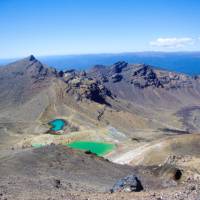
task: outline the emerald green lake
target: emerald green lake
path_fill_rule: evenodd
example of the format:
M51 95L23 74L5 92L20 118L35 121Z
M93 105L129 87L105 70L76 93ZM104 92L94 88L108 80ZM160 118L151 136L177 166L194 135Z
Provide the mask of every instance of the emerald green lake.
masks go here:
M87 151L91 151L93 153L97 154L98 156L102 156L110 152L114 149L115 149L116 146L113 144L99 142L85 141L77 141L73 142L69 144L66 145L69 147L75 149L83 150Z
M65 121L61 119L56 119L54 120L49 123L52 127L51 130L54 131L59 131L63 129L65 125Z

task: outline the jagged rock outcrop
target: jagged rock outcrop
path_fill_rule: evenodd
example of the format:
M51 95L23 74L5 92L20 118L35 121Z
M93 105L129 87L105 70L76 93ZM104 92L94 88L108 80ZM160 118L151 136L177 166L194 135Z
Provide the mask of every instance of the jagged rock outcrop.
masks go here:
M111 66L111 72L115 74L116 73L121 73L124 68L128 66L128 63L127 63L123 61L120 61L116 63Z
M176 72L170 72L162 70L156 70L156 73L159 80L163 87L167 89L171 89L186 88L192 87L193 83L194 82L198 82L194 80L196 79L194 78L184 74L174 73Z
M107 101L106 102L106 98L111 97L112 97L111 92L103 85L98 81L94 79L90 78L89 79L86 75L86 72L77 73L71 72L73 73L68 73L64 75L65 77L64 81L65 80L67 87L66 92L69 94L74 96L74 97L77 101L87 99L98 103L103 104L109 105Z
M133 73L132 75L131 84L135 84L133 85L140 88L145 88L150 86L155 87L163 87L163 86L158 78L156 74L150 66L146 65L135 65L137 66L133 67Z
M142 89L150 87L171 89L185 87L191 87L194 81L198 81L200 80L199 76L191 77L187 75L178 73L171 72L154 68L149 65L143 64L135 64L129 65L128 63L124 62L118 62L113 65L109 66L100 66L98 65L91 69L88 73L89 76L101 81L102 82L107 82L116 83L121 81L122 80L128 83L132 84L133 87L138 87Z

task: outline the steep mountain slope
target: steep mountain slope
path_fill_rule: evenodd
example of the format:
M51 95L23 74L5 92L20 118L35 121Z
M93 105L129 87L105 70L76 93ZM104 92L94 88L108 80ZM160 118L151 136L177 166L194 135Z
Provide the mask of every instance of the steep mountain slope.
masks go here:
M40 90L48 86L48 82L51 78L56 76L56 74L55 70L46 67L32 56L30 56L22 60L12 63L4 67L0 68L0 88L1 94L0 99L2 107L6 108L10 106L16 105L17 106L24 103L29 99L31 99L34 95L36 93Z
M35 58L32 55L26 58L10 64L0 69L0 117L1 129L0 133L2 140L1 138L0 146L8 142L14 141L18 134L29 133L33 132L37 124L37 119L44 110L49 103L51 98L55 96L51 90L53 83L56 79L56 70L46 67ZM11 137L10 140L6 137Z

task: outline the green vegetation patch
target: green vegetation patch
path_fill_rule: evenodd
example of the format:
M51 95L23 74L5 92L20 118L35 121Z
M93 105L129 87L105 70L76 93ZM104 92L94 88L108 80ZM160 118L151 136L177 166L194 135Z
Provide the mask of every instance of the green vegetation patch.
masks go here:
M83 150L92 152L93 153L94 153L99 156L103 156L108 153L115 149L117 147L114 144L98 142L88 141L77 141L73 142L69 144L66 145L69 147L75 149Z

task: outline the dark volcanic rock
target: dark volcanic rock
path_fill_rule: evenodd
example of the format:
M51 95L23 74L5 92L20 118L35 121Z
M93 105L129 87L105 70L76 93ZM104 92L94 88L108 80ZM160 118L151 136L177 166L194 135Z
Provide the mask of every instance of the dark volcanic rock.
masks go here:
M102 85L99 85L97 82L93 84L89 87L89 90L85 93L85 97L88 99L92 100L101 104L109 104L106 101L106 97L109 97L107 96L111 97L111 92Z
M123 75L117 74L113 74L115 75L111 75L113 76L111 77L114 83L121 81L123 77L121 76Z
M131 175L127 176L121 179L116 182L111 190L112 194L114 192L120 191L131 192L139 192L143 190L143 187L140 180L134 175Z
M111 69L112 73L121 73L123 69L123 68L127 67L128 63L124 62L125 61L121 61L116 63L112 66L111 65Z
M37 59L32 55L31 55L28 57L29 61L33 61Z
M87 74L82 72L78 74L68 75L69 77L66 82L67 84L67 93L74 96L74 97L77 101L87 99L98 103L103 104L109 105L106 100L107 97L112 97L111 93L105 86L95 79L91 78L89 78L85 75Z
M152 68L147 65L142 65L138 67L136 67L134 68L133 75L131 82L133 84L137 87L143 88L151 86L158 87L162 87L162 85L158 79L156 74L153 70Z
M64 73L62 70L58 72L58 76L61 77L63 77Z

